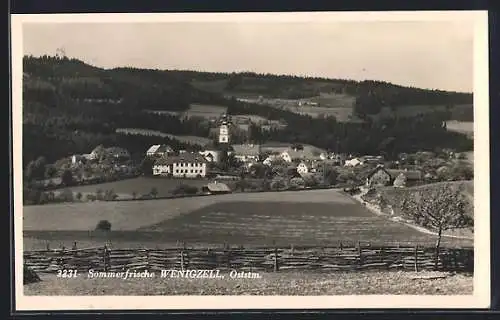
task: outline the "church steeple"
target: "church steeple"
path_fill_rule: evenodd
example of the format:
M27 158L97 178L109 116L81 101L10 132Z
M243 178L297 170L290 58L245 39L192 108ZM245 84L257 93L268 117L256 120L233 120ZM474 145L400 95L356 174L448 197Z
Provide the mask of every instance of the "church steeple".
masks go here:
M230 140L230 131L229 133L230 120L226 114L224 114L221 119L220 121L219 134L219 144L229 144Z

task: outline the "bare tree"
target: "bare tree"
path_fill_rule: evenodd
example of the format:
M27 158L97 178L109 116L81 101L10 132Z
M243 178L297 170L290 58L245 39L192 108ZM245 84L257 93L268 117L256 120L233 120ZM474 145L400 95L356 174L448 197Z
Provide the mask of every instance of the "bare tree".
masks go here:
M404 213L410 216L416 223L432 230L436 231L438 238L435 245L436 254L435 267L437 267L442 236L443 231L458 228L469 227L473 226L473 218L467 215L467 202L460 187L453 187L448 184L444 184L436 187L436 189L428 189L424 191L420 191L403 199L401 207Z

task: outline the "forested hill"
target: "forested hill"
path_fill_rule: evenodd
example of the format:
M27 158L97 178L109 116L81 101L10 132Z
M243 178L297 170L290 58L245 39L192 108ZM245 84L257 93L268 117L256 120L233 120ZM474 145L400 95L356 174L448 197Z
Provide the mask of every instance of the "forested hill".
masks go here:
M383 107L398 108L410 103L430 105L443 104L449 106L472 103L472 95L403 87L381 82L367 81L363 82L255 74L251 73L212 73L189 71L165 71L128 68L105 69L94 67L75 59L47 56L37 57L25 56L23 62L23 116L24 164L42 155L51 161L73 154L90 152L97 145L119 145L138 155L142 154L151 143L168 143L175 147L196 148L167 138L119 136L114 132L118 128L131 127L155 130L178 135L208 136L209 126L198 119L184 120L175 116L159 116L142 112L150 109L177 111L186 110L191 103L227 106L229 114L251 114L274 120L282 120L289 124L287 129L263 132L258 128L252 127L250 138L252 142L278 141L308 143L327 149L350 153L407 152L418 149L450 148L471 149L471 142L459 134L447 132L442 123L450 118L449 112L424 113L409 117L387 117L377 120L367 117ZM238 94L245 94L288 99L313 96L324 92L353 96L355 112L365 120L361 123L339 122L333 117L317 119L288 110L238 101Z

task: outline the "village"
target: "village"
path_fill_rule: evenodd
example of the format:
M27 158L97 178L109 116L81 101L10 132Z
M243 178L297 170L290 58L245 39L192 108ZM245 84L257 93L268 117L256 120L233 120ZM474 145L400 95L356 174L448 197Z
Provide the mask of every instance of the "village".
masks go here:
M177 150L165 144L145 146L145 152L141 163L132 160L130 153L125 149L117 146L98 146L88 154L73 155L57 162L52 166L51 174L46 173L45 190L54 190L82 185L97 185L101 183L134 178L143 176L149 179L182 180L184 191L192 182L198 186L203 185L195 193L211 194L237 192L298 190L317 188L337 188L352 189L360 187L367 188L386 186L402 188L443 181L469 180L473 178L472 166L464 154L456 154L451 150L442 150L439 154L431 152L420 152L413 154L400 154L397 160L389 160L380 155L353 155L332 153L309 145L276 143L254 144L231 144L231 118L223 114L218 122L218 133L216 139L199 151ZM141 199L152 198L146 194Z

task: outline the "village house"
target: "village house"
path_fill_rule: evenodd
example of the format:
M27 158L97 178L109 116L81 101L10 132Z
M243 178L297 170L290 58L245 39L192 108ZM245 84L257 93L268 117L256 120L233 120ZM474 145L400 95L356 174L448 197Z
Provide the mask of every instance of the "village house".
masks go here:
M91 160L98 160L104 158L109 158L121 160L124 159L128 159L130 158L130 154L126 149L118 147L113 147L105 148L101 145L99 145L89 154L84 156L86 159Z
M153 175L161 175L177 177L193 178L206 176L207 168L207 161L202 155L195 153L185 152L177 156L167 157L162 157L156 160L153 166Z
M231 189L224 183L220 183L220 182L215 181L211 183L210 183L205 186L202 187L202 191L209 194L224 194L231 193Z
M146 156L151 157L160 157L164 155L173 155L176 153L175 152L171 147L164 144L159 144L155 145L152 145L146 152Z
M239 145L232 145L233 149L234 158L244 163L248 162L257 161L259 160L260 153L261 155L260 145L248 144L241 144Z
M263 162L264 165L269 166L275 161L280 160L282 159L280 155L274 154L272 154L268 156Z
M403 187L412 186L418 184L422 179L422 175L420 171L416 170L404 170L386 169L382 166L378 166L368 174L366 178L365 186L369 188L372 187L379 187L392 185L395 187Z
M216 163L218 163L220 159L220 156L221 152L217 150L213 149L206 149L202 151L199 151L199 154L203 156L207 162Z
M297 172L300 174L304 174L310 172L312 168L311 167L307 162L302 161L297 167Z
M316 161L321 160L319 153L318 155L317 155L313 153L310 149L304 149L300 150L291 148L291 149L282 152L281 155L282 159L290 163L290 162L306 160L309 161Z
M358 158L353 158L348 160L347 159L344 163L344 166L351 167L355 167L363 164L363 161Z
M394 187L409 187L417 185L423 180L423 176L421 170L404 170L388 169L389 174L391 175L392 183Z

